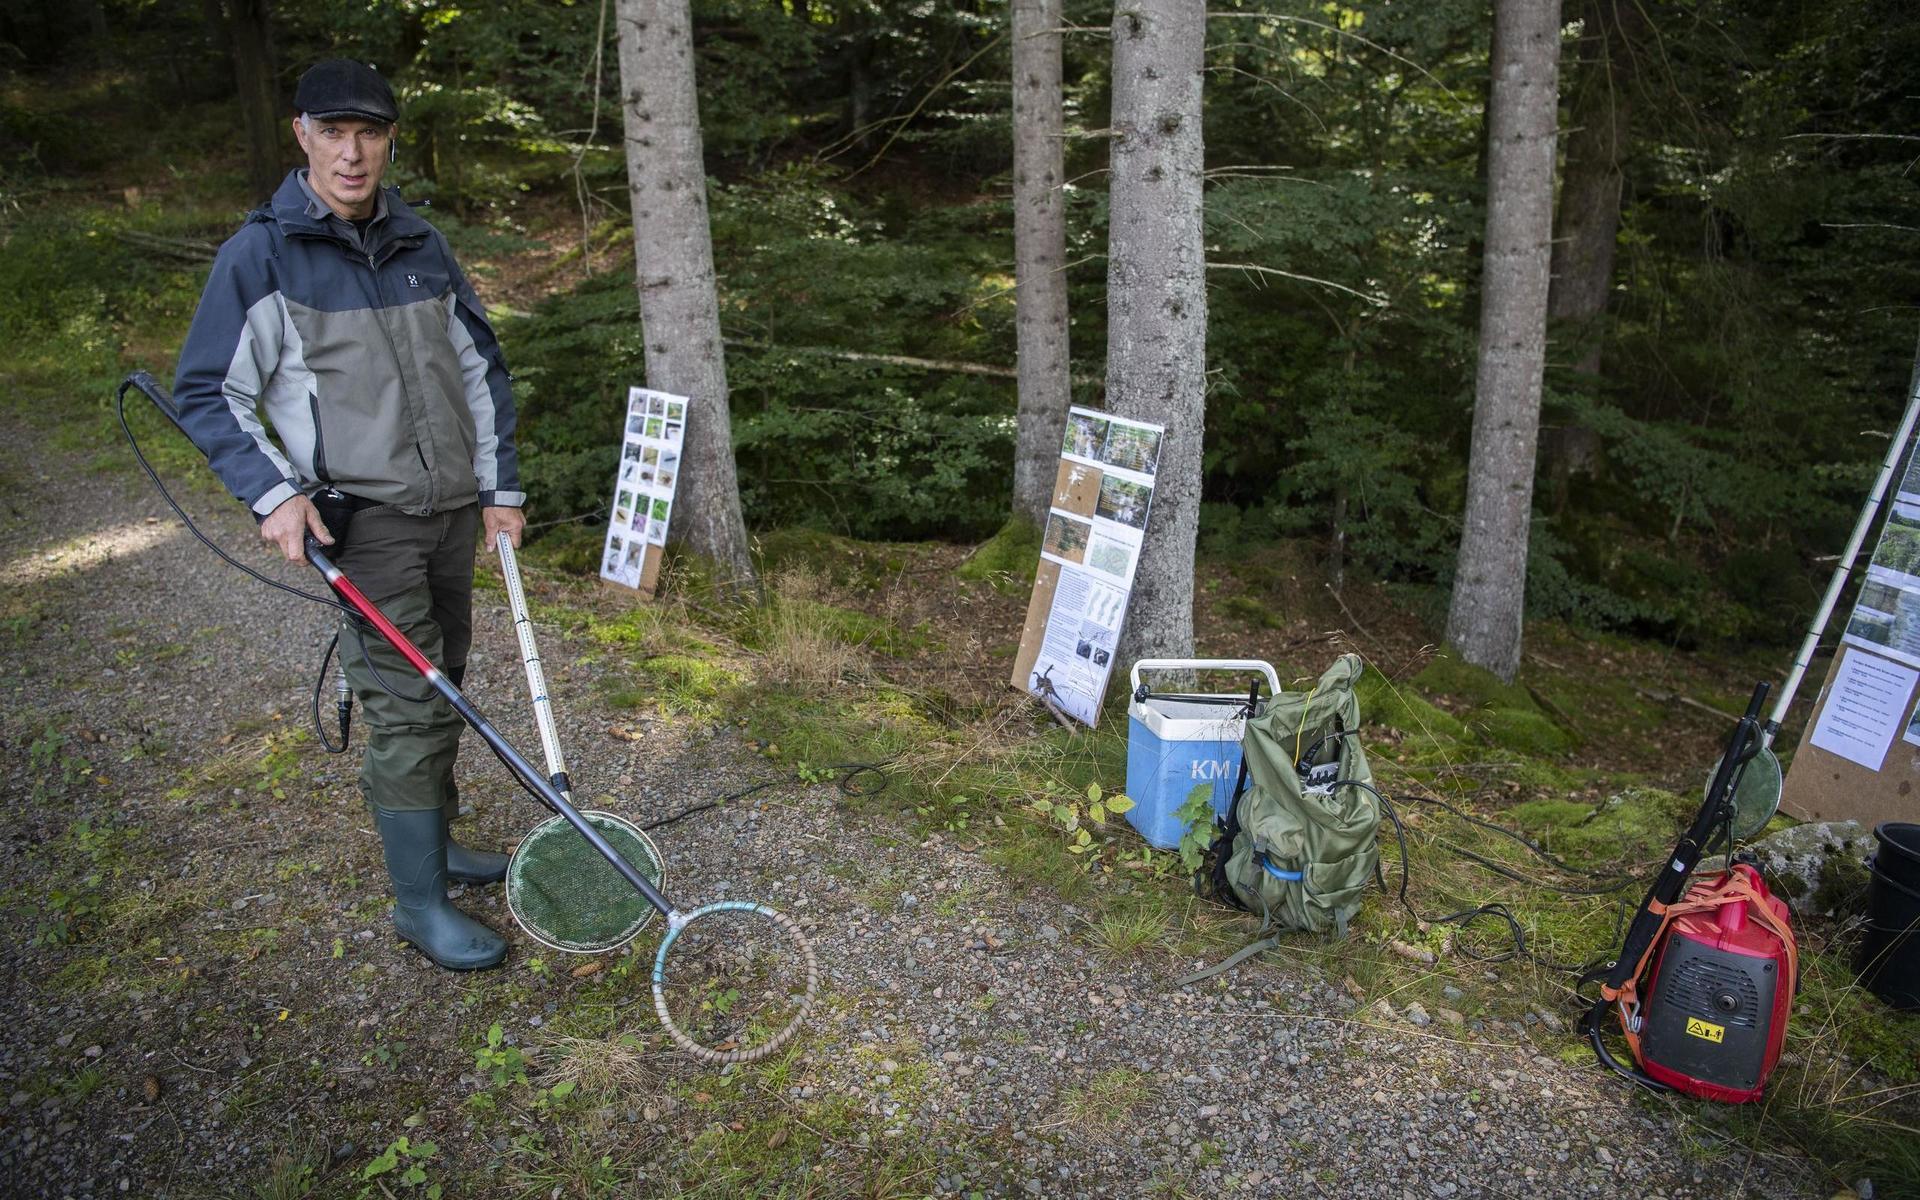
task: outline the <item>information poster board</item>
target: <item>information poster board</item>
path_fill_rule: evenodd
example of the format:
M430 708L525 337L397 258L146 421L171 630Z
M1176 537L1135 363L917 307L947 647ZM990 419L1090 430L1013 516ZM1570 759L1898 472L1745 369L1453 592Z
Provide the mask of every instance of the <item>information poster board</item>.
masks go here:
M1912 820L1920 805L1920 701L1920 465L1909 449L1905 470L1891 498L1884 525L1841 639L1841 645L1789 771L1781 802L1793 814L1807 820L1854 820L1868 826L1887 820Z
M1041 558L1010 684L1042 700L1090 727L1096 724L1145 537L1164 427L1074 406L1070 412L1041 549Z
M623 443L601 573L603 579L638 591L649 600L655 593L681 465L686 418L689 406L687 398L636 387L630 389Z

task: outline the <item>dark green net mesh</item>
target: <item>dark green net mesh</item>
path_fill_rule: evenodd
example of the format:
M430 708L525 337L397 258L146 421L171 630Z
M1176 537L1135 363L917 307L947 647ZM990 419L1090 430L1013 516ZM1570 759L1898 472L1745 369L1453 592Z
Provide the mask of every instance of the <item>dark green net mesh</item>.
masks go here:
M632 939L657 912L563 817L553 816L530 832L512 855L506 880L508 902L515 918L529 934L549 946L568 951L595 953L618 947ZM603 812L586 812L582 815L640 874L659 888L664 867L657 849L641 830L622 818Z

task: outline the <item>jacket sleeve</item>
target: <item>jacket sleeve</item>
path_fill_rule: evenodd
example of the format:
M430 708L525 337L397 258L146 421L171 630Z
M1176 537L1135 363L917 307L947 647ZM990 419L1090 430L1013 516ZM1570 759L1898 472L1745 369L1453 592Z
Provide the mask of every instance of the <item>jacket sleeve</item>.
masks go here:
M449 319L449 336L459 353L466 401L471 412L476 433L474 466L481 506L523 507L526 497L519 481L515 438L516 412L505 360L483 307L442 238L441 248L449 265L454 298Z
M281 355L283 330L279 299L268 268L271 252L270 236L257 224L249 224L220 248L177 363L173 394L182 427L230 492L261 518L299 491L293 467L268 437L258 412L259 398Z

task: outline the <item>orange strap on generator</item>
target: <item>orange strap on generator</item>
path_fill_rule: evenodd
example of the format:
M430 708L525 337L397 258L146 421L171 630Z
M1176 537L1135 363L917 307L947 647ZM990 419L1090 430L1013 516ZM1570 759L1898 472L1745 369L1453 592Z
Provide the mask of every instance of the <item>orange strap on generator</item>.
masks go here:
M1785 948L1786 976L1784 983L1790 994L1797 983L1797 946L1791 932L1741 872L1728 872L1707 883L1690 888L1685 898L1671 905L1650 902L1648 909L1662 918L1659 929L1624 984L1616 989L1603 985L1600 990L1605 1000L1616 1005L1622 1017L1623 1033L1635 1063L1643 1062L1639 1034L1626 1015L1639 1007L1638 986L1654 953L1663 946L1669 926L1675 919L1695 913L1711 911L1739 901L1747 902L1749 916L1775 935Z

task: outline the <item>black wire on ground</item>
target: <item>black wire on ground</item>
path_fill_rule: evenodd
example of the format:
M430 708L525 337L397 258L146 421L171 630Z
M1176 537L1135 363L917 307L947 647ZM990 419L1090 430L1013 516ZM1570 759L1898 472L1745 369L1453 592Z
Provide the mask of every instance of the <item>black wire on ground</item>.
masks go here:
M1495 902L1434 917L1423 916L1409 899L1410 859L1403 824L1393 803L1377 789L1359 780L1337 780L1334 786L1350 786L1365 790L1374 796L1393 825L1400 855L1401 877L1397 900L1418 923L1456 925L1464 931L1478 921L1491 918L1505 923L1512 938L1512 949L1493 955L1481 955L1463 943L1456 947L1463 956L1474 962L1495 963L1524 958L1550 970L1579 974L1592 969L1595 963L1579 964L1560 963L1537 954L1529 947L1525 929L1507 905ZM1484 865L1491 866L1521 883L1560 890L1510 871L1467 851L1442 843L1449 849ZM1386 892L1385 880L1376 861L1376 879Z
M841 772L834 780L841 792L847 796L862 797L880 794L890 786L891 778L884 770L893 760L878 763L847 763L834 765L826 769ZM675 823L686 818L774 787L786 780L782 778L762 781L714 800L699 803L667 817L641 825L642 830L651 831ZM854 786L852 780L866 774L878 775L878 785L863 788Z
M1560 860L1543 847L1517 831L1473 815L1437 797L1414 793L1408 793L1418 802L1436 806L1471 824L1498 834L1515 842L1550 866L1564 873L1597 880L1607 880L1613 884L1610 890L1634 881L1630 878L1622 878L1575 867Z

